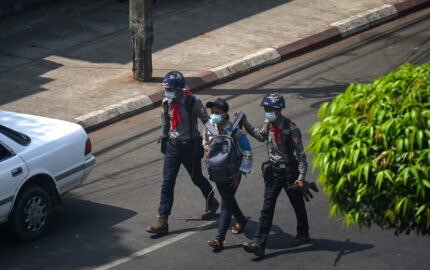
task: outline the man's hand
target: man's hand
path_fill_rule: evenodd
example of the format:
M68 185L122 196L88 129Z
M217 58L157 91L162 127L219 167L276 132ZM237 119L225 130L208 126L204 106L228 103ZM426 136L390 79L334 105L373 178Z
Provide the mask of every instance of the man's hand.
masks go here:
M296 190L297 190L301 191L303 195L305 200L307 201L311 200L309 199L314 197L313 196L309 189L311 189L315 192L318 192L318 189L315 183L313 182L310 183L306 181L300 180L296 180L293 184L292 188Z
M237 172L232 176L230 178L232 181L230 185L232 186L230 187L237 188L241 180L242 175L242 171L238 170L240 171Z
M244 113L242 118L240 122L240 125L242 125L247 122L247 117L245 113ZM238 114L238 112L235 112L234 116L237 116Z
M206 159L209 158L209 148L207 144L207 147L204 147L205 153L204 151L204 155Z

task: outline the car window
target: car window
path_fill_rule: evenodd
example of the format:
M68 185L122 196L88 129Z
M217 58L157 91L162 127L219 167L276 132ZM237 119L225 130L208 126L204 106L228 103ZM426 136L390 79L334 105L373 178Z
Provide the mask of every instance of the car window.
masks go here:
M14 154L14 153L7 148L2 144L0 142L0 162L9 158L15 155Z
M4 134L4 135L13 140L19 144L25 146L29 145L31 141L30 137L24 134L14 130L6 127L2 125L0 125L0 133Z

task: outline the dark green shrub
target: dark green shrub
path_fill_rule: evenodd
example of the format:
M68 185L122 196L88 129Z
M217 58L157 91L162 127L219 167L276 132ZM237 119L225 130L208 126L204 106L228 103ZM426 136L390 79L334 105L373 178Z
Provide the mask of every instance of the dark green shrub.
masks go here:
M364 224L369 227L373 223L385 229L394 229L396 234L414 231L426 235L430 234L430 128L430 61L422 66L404 65L394 72L377 79L371 84L352 84L332 101L321 106L318 115L320 119L311 129L311 140L308 150L314 153L313 169L319 167L320 171L318 180L323 186L330 199L330 215L334 217L340 213L347 225L357 223L361 228Z

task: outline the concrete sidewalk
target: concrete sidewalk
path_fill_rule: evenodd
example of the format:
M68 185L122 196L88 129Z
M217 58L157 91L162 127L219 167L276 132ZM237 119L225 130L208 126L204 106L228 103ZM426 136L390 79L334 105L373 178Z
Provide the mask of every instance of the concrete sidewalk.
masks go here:
M430 0L406 0L395 2L391 0L332 0L326 1L304 0L193 0L175 1L171 0L157 1L154 12L153 81L148 83L134 82L131 72L131 44L128 26L128 5L112 0L78 0L74 1L59 1L51 5L0 20L0 109L40 115L78 122L89 130L135 113L150 109L159 104L163 96L160 83L164 74L171 70L180 70L187 78L187 84L192 90L199 89L283 60L306 51L335 41L420 8L429 6Z

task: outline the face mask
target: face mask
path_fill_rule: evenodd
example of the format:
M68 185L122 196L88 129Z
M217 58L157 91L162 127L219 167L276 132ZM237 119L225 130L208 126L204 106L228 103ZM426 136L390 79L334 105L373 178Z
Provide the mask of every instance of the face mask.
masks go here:
M211 114L211 119L214 124L217 124L221 122L222 120L222 116L219 114Z
M276 114L273 112L266 112L265 115L266 115L266 119L271 122L275 121L276 119Z
M169 99L174 99L176 96L174 92L165 91L165 97Z

